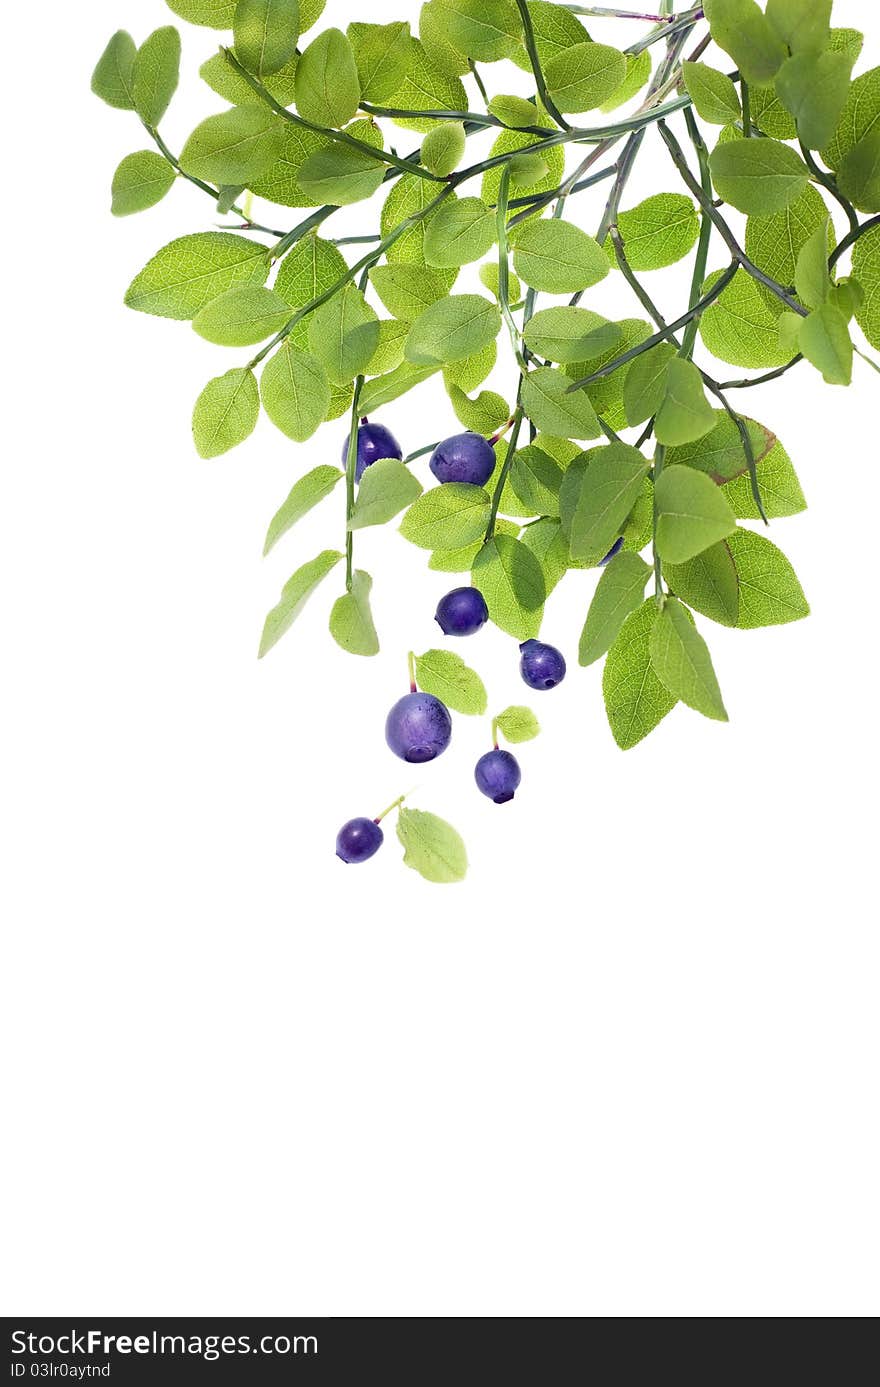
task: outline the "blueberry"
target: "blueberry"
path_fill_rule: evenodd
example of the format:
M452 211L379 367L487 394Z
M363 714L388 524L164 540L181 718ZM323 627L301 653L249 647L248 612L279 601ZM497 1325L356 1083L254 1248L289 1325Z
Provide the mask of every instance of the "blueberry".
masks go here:
M509 751L496 748L480 757L475 769L476 783L481 792L499 805L512 799L521 781L521 769L516 759Z
M484 485L495 471L496 459L494 449L484 436L470 431L452 437L439 444L430 458L429 468L440 483L452 482L467 483L479 486Z
M339 831L336 841L336 854L344 863L355 864L366 861L376 853L384 840L384 834L378 823L365 817L358 817L347 822Z
M398 700L388 714L385 731L387 744L396 755L407 762L418 763L431 761L447 748L451 739L452 723L448 708L434 695L414 691Z
M520 645L521 654L520 669L522 677L529 686L536 690L548 690L559 684L566 675L566 662L560 651L554 647L532 638Z
M620 552L623 546L624 540L623 536L620 536L605 556L600 561L599 566L605 566Z
M355 478L359 481L365 469L378 460L385 458L393 458L402 459L402 449L392 433L383 425L364 419L358 429L357 457ZM349 439L347 438L342 451L342 462L345 467L347 460Z
M446 594L438 605L435 618L444 634L455 636L468 636L479 630L488 621L488 610L486 602L480 591L473 587L459 587Z

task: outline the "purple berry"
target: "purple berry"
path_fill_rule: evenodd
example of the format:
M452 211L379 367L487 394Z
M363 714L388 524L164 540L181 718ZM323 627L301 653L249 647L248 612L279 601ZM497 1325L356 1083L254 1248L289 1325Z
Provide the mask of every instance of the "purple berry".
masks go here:
M451 716L446 706L436 697L427 693L414 691L398 700L388 714L385 731L387 744L396 755L407 762L421 763L433 760L447 748L451 740L452 726Z
M347 822L339 831L336 841L336 854L344 863L355 864L366 861L376 853L384 840L384 834L378 823L365 817L358 817Z
M480 629L488 619L488 608L482 593L474 587L459 587L446 594L438 605L435 618L444 634L461 637L471 635Z
M605 556L599 561L599 566L606 566L621 550L624 543L624 537L620 536Z
M455 482L483 486L495 471L496 459L494 449L484 436L470 431L452 437L439 444L432 454L429 463L430 470L440 483Z
M371 422L365 419L361 423L358 429L357 456L355 478L359 481L365 469L382 458L393 458L402 459L402 449L392 433L384 425ZM342 450L342 462L344 467L347 462L349 435Z
M560 651L554 647L532 638L520 645L521 654L520 669L523 680L534 690L548 690L559 684L566 675L566 662Z
M480 757L475 769L475 780L481 792L498 804L504 803L512 799L521 782L521 769L516 759L509 751L496 748Z

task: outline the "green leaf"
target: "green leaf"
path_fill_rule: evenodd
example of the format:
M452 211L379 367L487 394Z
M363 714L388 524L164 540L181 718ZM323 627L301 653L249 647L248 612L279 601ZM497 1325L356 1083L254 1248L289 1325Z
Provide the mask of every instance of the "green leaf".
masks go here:
M272 290L256 285L235 286L207 304L193 317L193 328L203 338L215 344L233 347L253 345L263 341L284 325L290 317L290 308L282 297Z
M448 201L440 207L425 234L424 246L425 256L429 265L441 268L455 268L482 258L496 241L496 226L494 213L477 197L469 197L454 201Z
M345 474L338 468L324 464L313 469L295 483L284 502L270 522L264 545L263 554L267 555L277 542L306 514L330 494Z
M537 112L535 103L520 96L500 94L492 97L488 104L487 111L508 126L513 128L528 127L536 124Z
M127 155L121 162L114 173L111 191L112 196L111 211L114 216L125 216L145 210L160 202L173 185L176 177L174 169L162 156L152 151L146 150Z
M260 390L263 406L270 420L288 437L298 442L303 442L312 436L326 417L331 401L330 385L324 367L312 354L302 351L287 338L269 359L262 372Z
M395 319L380 319L379 324L379 337L378 344L365 369L366 375L378 375L395 369L402 364L405 343L409 330L409 324Z
M509 193L511 200L523 195L534 195L554 191L564 178L565 156L562 146L544 147L540 154L547 166L547 174L540 182L525 187L518 182L513 169L511 172ZM490 157L515 154L534 145L536 139L535 135L512 130L507 130L500 133L491 147ZM491 206L497 205L502 175L502 168L496 165L485 172L481 186L481 195L484 202ZM542 128L555 129L555 123L540 106L535 106L532 123Z
M348 272L347 262L336 247L312 233L294 245L281 261L274 286L275 291L295 310L304 307L333 288ZM308 320L303 320L292 331L297 346L304 347L308 341Z
M405 349L406 360L416 365L440 365L461 360L480 351L494 341L500 329L501 319L497 305L478 295L467 294L450 296L430 306L414 321Z
M483 542L482 534L478 540L454 549L438 549L433 552L428 564L429 570L448 573L464 573L470 571ZM496 532L515 537L519 534L519 525L500 516L496 522Z
M624 621L643 601L644 590L653 570L638 554L622 551L615 556L603 570L587 615L579 645L579 664L589 666L607 652L615 641Z
M134 79L137 49L133 39L126 31L119 30L111 37L94 70L91 80L91 91L112 107L123 110L135 110Z
M160 250L134 279L126 292L125 303L135 310L179 320L192 319L201 307L235 284L263 284L269 271L268 247L244 237L216 232L207 232L185 236L171 242Z
M421 161L424 167L440 177L446 177L457 168L465 152L466 144L466 135L463 122L445 122L433 129L426 135L421 148Z
M338 645L348 653L363 656L373 656L379 652L379 642L373 621L370 604L372 580L369 574L362 570L354 570L351 588L336 600L330 613L329 628Z
M251 182L267 169L279 152L281 136L281 121L271 110L261 105L244 105L210 117L200 123L186 141L180 156L181 169L189 175L221 184L249 186Z
M401 85L388 100L388 105L393 108L408 110L441 110L462 111L466 109L468 100L466 91L458 76L445 74L426 52L422 44L417 39L411 39L407 65L407 76ZM421 117L397 117L394 124L424 133L434 128L435 122Z
M748 461L740 433L735 422L723 409L713 411L714 424L711 432L698 440L684 445L668 448L665 459L666 465L683 465L693 467L707 474L719 485L746 474L748 470ZM760 463L777 443L772 432L748 418L744 419L756 461Z
M572 564L569 552L568 543L559 520L545 517L537 520L526 526L520 537L521 542L534 554L540 564L544 578L546 595L549 596Z
M564 113L578 113L592 110L602 105L622 84L627 74L626 59L620 51L606 45L590 42L578 44L550 58L545 65L544 73L549 93L558 109Z
M832 0L767 0L766 13L768 23L782 43L794 53L820 51L828 46Z
M622 749L630 749L650 733L674 707L677 700L659 680L651 664L650 653L651 636L660 613L654 597L648 599L627 617L609 651L603 673L603 693L608 720L615 740Z
M505 399L493 391L483 391L474 401L451 381L448 386L449 397L457 417L467 430L489 436L504 425L510 416L510 407Z
M720 360L745 368L768 368L786 364L791 354L779 348L778 323L782 306L776 301L763 297L755 280L745 270L739 270L732 281L713 304L700 317L700 334L707 349ZM705 294L717 278L717 273L708 279L702 288Z
M194 441L200 457L210 459L228 451L242 442L254 431L259 413L259 395L256 379L252 371L245 368L235 368L208 382L196 401L192 422Z
M849 386L852 380L853 350L847 318L833 302L826 302L801 322L798 337L798 342L801 352L822 374L826 384Z
M838 175L838 184L841 192L861 211L877 213L880 209L880 127L877 127L855 144L842 161Z
M522 280L533 289L553 293L572 293L592 286L604 279L609 271L608 260L598 243L585 232L571 223L556 219L526 221L518 231L514 251L514 268Z
M516 744L532 740L540 734L540 724L534 712L526 706L512 705L494 718L494 724L508 742Z
M735 518L728 502L720 489L706 475L691 468L676 465L664 468L655 485L655 500L657 515L656 536L657 550L665 562L683 563L730 533L735 527Z
M310 595L344 557L340 551L326 550L297 570L284 586L279 602L268 614L265 621L257 658L262 658L284 635L299 615Z
M851 73L854 60L851 53L828 51L823 53L806 52L793 55L782 66L776 76L776 92L789 112L796 118L799 138L808 149L820 149L832 138L849 95Z
M600 107L603 112L609 112L630 101L649 81L652 71L651 54L647 49L638 54L626 56L626 77L622 83Z
M511 57L519 46L521 31L519 15L513 0L434 0L435 8L442 11L448 40L455 49L478 61L491 62Z
M655 420L655 435L659 443L669 446L679 446L701 439L715 427L715 414L706 396L699 369L691 362L676 355L668 362L664 395Z
M557 516L559 508L559 494L563 473L557 462L535 445L528 445L517 452L513 458L509 476L509 484L527 514L537 516Z
M432 649L415 658L416 681L422 690L437 697L453 711L468 715L484 715L487 707L487 696L484 684L476 672L469 668L460 656L444 650Z
M826 220L809 238L804 244L798 256L794 281L798 295L806 306L816 309L829 298L832 283L828 263L828 221Z
M803 160L793 149L778 141L767 138L735 140L716 146L710 157L710 168L714 185L720 197L743 213L765 215L780 211L803 193L809 182L809 171Z
M438 366L416 367L405 361L401 365L392 371L366 383L362 391L361 406L365 414L370 414L399 398L440 370Z
M348 528L353 530L386 523L406 507L411 505L422 493L422 485L404 464L396 458L379 459L365 470L360 481L355 507Z
M381 105L393 96L407 76L411 50L411 40L409 24L403 20L384 25L353 22L348 26L347 33L356 59L362 99Z
M864 292L864 301L855 316L869 343L876 349L880 349L880 227L875 227L860 238L853 250L853 272Z
M659 409L665 396L670 364L677 352L669 343L662 342L633 360L627 371L623 387L623 402L627 425L634 427L653 417Z
M836 130L828 144L822 151L822 158L832 170L838 171L846 157L855 146L880 126L880 67L875 67L857 77L853 82Z
M741 119L741 104L737 90L732 80L725 74L701 62L687 61L682 63L683 83L699 116L708 123L726 126Z
M652 668L669 693L710 719L727 722L728 717L706 643L696 630L688 610L674 597L668 597L653 626L649 646Z
M181 45L179 31L171 25L156 30L150 35L137 52L133 75L133 101L138 114L148 127L156 127L164 115L178 86Z
M400 533L413 544L426 549L455 549L476 541L485 532L491 508L491 499L483 488L462 483L447 483L430 489L417 499L407 512L400 526Z
M411 322L434 303L446 296L448 291L444 276L423 266L404 264L388 264L373 267L369 272L370 282L384 305L395 317Z
M614 443L592 451L583 478L571 523L570 548L573 559L602 558L609 550L621 532L622 527L640 494L648 469L648 462L636 448L622 443Z
M739 582L736 566L729 543L723 540L680 565L668 564L664 566L664 575L670 588L692 608L722 625L736 627L739 615Z
M165 0L169 7L178 16L191 23L217 29L231 29L233 24L236 0Z
M609 426L618 430L626 426L623 396L625 382L630 367L624 366L618 368L608 376L596 381L585 389L596 413L602 417ZM651 334L651 327L642 319L624 319L617 323L621 333L620 341L597 358L583 363L576 363L566 366L566 372L574 381L606 365L618 356L644 340Z
M497 360L497 342L493 340L477 352L456 361L444 364L443 370L444 380L447 390L453 383L466 393L477 389L494 368Z
M678 193L661 193L648 198L631 210L619 214L617 224L624 243L624 252L631 269L638 272L664 268L682 259L691 251L699 236L700 222L694 205L690 198ZM614 252L609 241L609 253L614 259Z
M545 432L567 438L586 440L600 437L601 431L595 411L588 395L583 391L569 392L571 379L561 372L548 367L540 367L523 378L521 396L525 411L535 427Z
M741 629L752 629L799 620L809 615L809 607L800 584L789 561L779 549L763 536L748 530L738 529L726 542L735 563L739 588L739 608L737 626Z
M795 515L806 509L806 501L790 457L780 442L775 440L767 455L757 461L757 478L765 514L770 519ZM740 474L724 485L724 493L738 518L756 520L761 518L753 496L747 471L743 468Z
M482 592L487 604L491 620L502 630L522 641L539 635L546 589L540 563L527 547L518 540L497 532L478 552L472 571L472 583Z
M826 260L834 245L834 234L826 206L819 192L809 185L802 195L780 212L767 216L748 217L745 244L746 252L756 265L783 286L795 284L798 258L805 245L819 228L826 228ZM771 292L762 286L756 286L773 314L777 316L781 305Z
M746 81L755 84L767 83L771 80L786 56L786 48L754 0L706 0L704 10L714 42L732 57Z
M309 339L310 349L324 367L331 382L340 385L346 384L365 369L378 345L379 335L378 317L373 309L367 304L363 294L355 285L349 284L314 312L309 319Z
M442 0L430 0L422 5L419 17L419 39L428 58L440 72L451 77L456 77L467 72L469 68L468 58L456 49L450 41L446 22L447 12L442 6Z
M297 110L303 118L323 127L340 128L355 116L361 99L360 79L352 46L345 34L335 28L330 28L317 36L304 51L297 66L295 82Z
M299 34L299 0L238 0L234 18L234 35L236 55L241 63L260 78L276 73L295 55Z
M398 814L397 833L404 850L404 863L430 882L444 884L455 883L464 879L468 866L465 846L459 834L450 824L430 813L401 807Z
M526 325L524 336L525 344L533 354L555 362L568 363L590 360L615 347L620 340L621 331L618 325L589 310L574 306L562 306L538 310Z
M299 171L298 180L303 190L317 202L345 206L371 197L384 182L385 165L363 151L339 144L333 144L318 150L307 158Z
M232 105L238 106L253 103L255 95L245 78L231 64L223 52L218 52L202 64L199 70L200 75L210 88ZM295 72L298 59L295 55L276 73L262 78L263 84L272 96L284 107L293 104L295 92Z
M553 0L528 0L527 7L532 22L538 54L543 67L555 56L568 50L573 46L590 42L590 37L580 20ZM514 57L514 61L526 72L531 72L531 64L524 46Z

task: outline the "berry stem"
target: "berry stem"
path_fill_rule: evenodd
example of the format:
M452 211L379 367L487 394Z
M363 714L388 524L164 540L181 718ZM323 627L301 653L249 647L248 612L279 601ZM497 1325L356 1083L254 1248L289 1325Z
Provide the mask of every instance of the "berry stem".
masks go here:
M493 747L495 750L499 750L498 729L498 716L493 717L491 726Z
M410 692L414 693L418 691L416 679L416 669L414 652L408 651L408 663L410 687Z
M384 818L395 809L399 807L407 797L404 793L379 814L373 821L377 824L381 823Z

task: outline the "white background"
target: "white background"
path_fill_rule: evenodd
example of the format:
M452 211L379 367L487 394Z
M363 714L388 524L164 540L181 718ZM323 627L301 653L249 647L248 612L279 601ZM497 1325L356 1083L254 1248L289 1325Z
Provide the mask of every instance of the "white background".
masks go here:
M748 402L794 455L811 510L773 527L814 605L809 622L748 634L704 623L732 719L726 728L679 708L647 742L625 756L613 746L602 708L599 668L578 670L575 645L596 576L573 574L549 602L544 632L570 655L571 675L558 692L534 697L545 733L522 750L523 786L514 804L498 808L475 792L471 766L487 743L488 723L457 718L451 752L429 768L405 767L383 746L384 711L405 689L405 650L439 643L432 610L450 581L389 528L357 538L359 562L372 571L383 654L371 662L343 656L325 632L334 579L265 662L254 659L262 618L297 563L342 539L341 492L261 560L264 527L296 476L342 447L342 421L297 450L264 420L246 446L210 464L197 460L188 430L192 401L205 381L240 358L197 339L188 326L133 313L121 305L128 279L164 241L217 220L206 197L182 185L156 210L118 222L108 216L113 166L146 141L133 116L106 108L88 93L89 73L110 32L123 23L140 40L171 16L159 0L44 8L38 71L30 61L36 17L20 7L8 16L3 98L8 149L3 221L7 365L2 523L4 689L6 1178L5 1313L307 1313L370 1316L869 1316L878 1312L876 796L877 378L858 361L852 392L829 389L805 366ZM473 866L464 886L432 887L402 867L393 828L379 857L358 871L332 854L338 824L413 789L412 803L449 817L467 838ZM219 36L184 26L184 85L164 126L173 148L219 102L195 76ZM512 642L490 630L458 648L485 675L494 711L524 697ZM434 384L384 413L408 451L457 427ZM652 137L649 178L627 200L674 183ZM415 4L373 0L364 18L418 17ZM672 307L685 289L686 269L651 281ZM590 302L633 312L616 277ZM496 90L525 87L511 67L486 72ZM838 3L838 23L866 21L869 5ZM324 22L345 22L353 11L331 0ZM600 204L582 199L583 223L593 230ZM625 43L632 32L611 24L599 37ZM492 383L510 392L508 360ZM281 227L302 214L275 208Z

